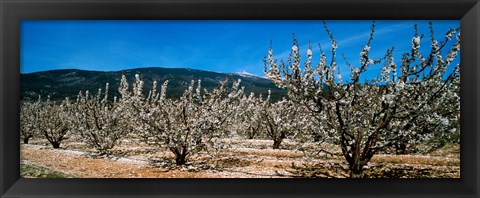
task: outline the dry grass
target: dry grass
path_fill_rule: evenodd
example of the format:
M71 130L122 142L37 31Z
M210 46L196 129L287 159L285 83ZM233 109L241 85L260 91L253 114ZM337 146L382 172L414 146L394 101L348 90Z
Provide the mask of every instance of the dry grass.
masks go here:
M229 149L223 150L213 157L208 153L202 153L190 157L189 161L186 165L178 167L173 164L173 153L143 144L137 140L121 142L113 151L113 157L94 157L88 153L92 151L73 138L62 143L64 149L52 149L46 142L39 140L32 141L33 145L21 145L21 159L23 163L33 164L58 172L83 178L226 178L270 178L303 177L343 178L348 177L348 167L343 158L337 156L310 158L305 158L302 152L291 149L294 142L287 140L283 149L275 150L270 148L272 141L266 140L250 140L232 139L220 140L233 146ZM460 178L460 158L458 145L449 145L442 149L427 155L390 155L386 154L376 155L367 166L365 173L368 177L377 178L382 177L407 178L411 177L422 178L427 177L450 178ZM331 152L338 152L338 148L331 145L321 145Z
M423 165L428 164L439 166L460 166L460 160L459 158L455 158L436 156L413 155L385 155L381 154L383 155L377 155L373 157L371 161L372 163L395 164Z
M22 146L21 160L32 163L37 164L41 166L48 167L55 171L66 173L79 177L88 178L174 178L178 177L193 178L197 177L204 178L209 177L209 175L198 173L193 173L176 170L166 171L156 168L145 166L141 166L123 162L120 162L108 159L96 159L85 156L72 154L64 151L65 150L43 149L36 149L30 146Z

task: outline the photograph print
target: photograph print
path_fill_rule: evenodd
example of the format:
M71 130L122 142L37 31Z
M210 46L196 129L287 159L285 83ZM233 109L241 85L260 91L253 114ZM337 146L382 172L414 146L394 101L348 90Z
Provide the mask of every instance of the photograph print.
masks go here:
M20 20L20 174L21 178L460 178L460 20L454 20L150 20Z

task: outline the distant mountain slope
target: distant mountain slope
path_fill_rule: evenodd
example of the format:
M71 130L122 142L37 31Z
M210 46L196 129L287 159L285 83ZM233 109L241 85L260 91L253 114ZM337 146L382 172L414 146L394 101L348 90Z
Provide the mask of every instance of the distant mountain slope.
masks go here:
M257 95L262 93L265 97L269 89L272 91L272 98L276 100L286 95L286 90L276 87L270 80L260 77L249 75L242 73L231 73L227 74L186 68L142 68L111 72L91 71L72 69L47 71L24 74L20 75L21 83L21 100L35 100L40 94L43 98L50 94L52 100L60 100L69 97L74 100L81 90L88 90L92 93L97 93L99 88L104 89L107 82L110 84L110 98L119 94L117 90L121 79L122 72L126 75L129 83L133 82L135 74L139 74L145 83L144 88L145 95L151 89L154 79L158 82L158 89L165 80L169 80L167 92L167 97L177 98L181 96L192 80L202 79L202 87L206 88L210 90L220 85L220 82L229 77L231 84L232 80L242 79L241 86L245 86L246 93L254 92Z

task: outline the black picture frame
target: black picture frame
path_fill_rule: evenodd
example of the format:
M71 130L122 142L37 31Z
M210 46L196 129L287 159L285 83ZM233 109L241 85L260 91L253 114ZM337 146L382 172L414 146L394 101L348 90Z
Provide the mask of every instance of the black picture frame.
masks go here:
M0 62L0 197L7 197L458 197L471 198L480 196L479 148L480 142L479 138L480 64L480 5L479 0L305 0L138 0L0 0ZM20 35L20 21L24 19L222 19L226 20L245 19L426 19L461 19L461 169L461 179L27 179L19 178L19 107L20 91L19 87Z

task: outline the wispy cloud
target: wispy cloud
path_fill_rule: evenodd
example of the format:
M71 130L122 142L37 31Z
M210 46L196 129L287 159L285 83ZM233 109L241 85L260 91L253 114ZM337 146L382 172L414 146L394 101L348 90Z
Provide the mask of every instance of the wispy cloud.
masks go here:
M336 49L341 50L347 48L353 45L357 45L361 46L365 44L370 35L370 30L361 32L345 38L342 38L338 40L336 39L337 44L338 48ZM375 30L374 37L378 37L386 34L391 32L400 31L404 29L413 27L408 23L404 22L402 23L396 24L389 26L380 28ZM287 60L287 59L291 52L291 49L286 50L274 55L279 60ZM327 52L331 50L331 43L330 39L326 40L323 40L320 42L323 52ZM311 43L313 54L319 54L320 50L317 43ZM301 50L300 52L306 54L306 48L307 50L310 44L304 44L299 46Z
M338 41L339 45L345 47L345 46L349 46L353 44L357 44L363 42L367 43L366 42L370 35L371 31L370 30L368 31L362 32L358 34L356 34L350 37ZM375 29L374 36L374 37L378 37L386 34L389 33L397 31L401 31L404 29L413 27L408 23L403 22L405 23L401 23L388 26L377 29Z

